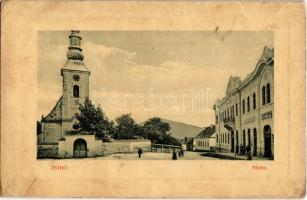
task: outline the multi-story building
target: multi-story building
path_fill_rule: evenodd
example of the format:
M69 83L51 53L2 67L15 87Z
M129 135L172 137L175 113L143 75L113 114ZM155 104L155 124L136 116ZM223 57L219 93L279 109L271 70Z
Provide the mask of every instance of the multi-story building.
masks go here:
M253 156L261 156L270 158L274 158L274 124L273 120L274 106L274 49L272 49L265 47L263 53L256 66L253 72L248 75L243 81L238 77L230 77L227 88L225 97L220 100L217 100L213 108L215 112L216 140L216 150L222 152L246 153L246 149L250 149Z

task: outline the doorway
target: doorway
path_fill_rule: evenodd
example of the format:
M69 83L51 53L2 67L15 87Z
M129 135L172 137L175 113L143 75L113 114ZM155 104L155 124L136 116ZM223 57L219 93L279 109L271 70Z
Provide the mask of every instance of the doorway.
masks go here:
M272 152L271 144L272 140L272 138L271 127L269 125L265 125L267 126L264 126L264 157L266 157L271 158Z
M75 139L73 151L73 156L76 158L82 158L87 157L87 144L85 140L83 139L77 139L76 141Z

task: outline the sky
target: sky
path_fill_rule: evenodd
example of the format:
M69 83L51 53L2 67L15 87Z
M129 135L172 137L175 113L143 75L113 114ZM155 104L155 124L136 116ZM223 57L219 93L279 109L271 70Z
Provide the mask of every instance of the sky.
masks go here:
M262 53L265 46L274 47L274 37L273 32L230 32L206 31L81 31L84 62L87 68L91 71L90 80L90 99L97 105L101 106L109 119L113 119L129 112L137 122L142 122L151 117L156 116L202 127L212 124L214 119L213 105L217 98L221 98L225 96L229 76L238 76L243 79L253 71ZM54 106L62 94L62 78L60 72L66 61L66 54L69 42L69 31L40 31L38 35L38 78L38 107L37 116L39 121L42 115L46 116Z

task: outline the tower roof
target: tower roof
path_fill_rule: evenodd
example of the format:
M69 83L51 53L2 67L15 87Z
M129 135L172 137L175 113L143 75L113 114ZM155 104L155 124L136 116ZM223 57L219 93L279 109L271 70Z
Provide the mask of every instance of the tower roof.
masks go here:
M76 30L72 30L69 36L69 45L67 53L67 60L66 64L62 67L62 70L70 70L81 71L90 72L86 67L83 61L84 56L82 52L81 43L82 37L79 35L80 31Z

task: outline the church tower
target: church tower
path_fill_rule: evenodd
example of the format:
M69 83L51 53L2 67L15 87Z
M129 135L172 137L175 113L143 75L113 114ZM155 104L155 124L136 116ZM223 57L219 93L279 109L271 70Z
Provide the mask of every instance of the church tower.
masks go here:
M87 97L89 99L89 80L90 72L85 66L83 60L84 57L82 52L81 43L82 38L77 30L72 30L69 36L69 45L67 53L67 60L65 64L61 69L61 75L63 79L63 88L62 95L54 107L46 117L42 117L41 124L42 133L39 138L39 142L44 143L53 143L57 142L65 137L67 131L74 130L78 130L78 126L74 125L79 123L76 118L76 113L80 113L79 108L80 104L83 104Z
M69 36L69 45L67 53L67 62L61 70L61 75L63 78L63 89L62 110L61 108L62 116L62 121L70 121L74 117L76 113L79 113L79 105L84 103L85 99L89 97L89 80L90 72L84 64L83 59L84 57L82 52L81 43L82 37L79 35L80 31L72 30Z

